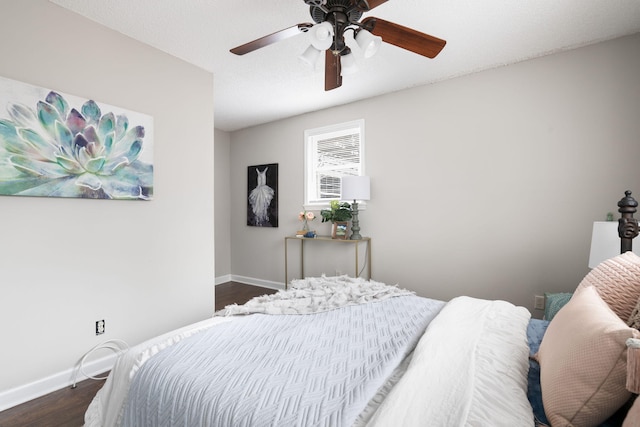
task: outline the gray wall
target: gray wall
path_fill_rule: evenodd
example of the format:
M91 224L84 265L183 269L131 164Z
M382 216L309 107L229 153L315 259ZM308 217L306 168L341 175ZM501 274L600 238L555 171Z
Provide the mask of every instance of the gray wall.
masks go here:
M230 204L230 133L215 129L215 145L214 149L215 159L215 238L216 249L215 254L216 283L224 283L229 281L231 276L231 238L230 219L231 215Z
M231 216L231 262L233 275L245 280L276 286L284 282L283 239L298 228L297 214L303 202L303 131L307 129L363 118L366 126L366 171L371 177L372 199L360 217L363 234L373 237L373 279L412 289L421 295L447 300L458 295L505 299L532 309L535 293L572 290L586 273L592 221L603 220L629 188L640 197L640 34L372 99L231 133L231 210L239 214ZM246 166L272 162L280 164L280 228L264 229L245 226ZM335 270L350 272L343 264L346 253L330 259L325 247L315 253L307 252L308 274L333 274ZM327 224L313 224L323 234L330 232Z
M69 371L86 351L104 340L115 338L124 339L132 345L157 334L210 316L213 311L214 295L214 172L213 75L96 24L44 0L3 1L0 16L0 76L148 114L154 117L155 197L153 201L116 201L27 197L0 197L0 217L2 221L0 252L0 324L2 340L0 386L0 406L7 403L5 391L40 381L45 388L51 377ZM93 328L97 319L106 319L106 334L96 337ZM111 354L103 351L100 357Z

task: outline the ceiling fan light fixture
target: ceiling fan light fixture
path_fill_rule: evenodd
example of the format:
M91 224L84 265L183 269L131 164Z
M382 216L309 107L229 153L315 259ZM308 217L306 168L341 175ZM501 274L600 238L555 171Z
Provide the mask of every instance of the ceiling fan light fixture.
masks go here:
M354 74L358 71L358 67L356 63L354 53L350 53L341 56L341 76L344 76Z
M327 49L331 46L333 42L334 30L332 24L326 21L315 25L309 30L312 45L317 49L321 51Z
M312 45L309 46L298 58L310 67L314 69L316 64L321 53L321 51L317 49Z
M242 55L305 32L311 45L299 58L314 68L320 52L325 51L324 71L325 91L334 90L342 85L342 76L356 72L356 61L345 38L347 31L353 31L353 39L358 45L358 55L362 54L364 58L369 58L376 54L382 42L390 44L428 58L435 58L446 45L446 41L399 24L370 16L361 20L363 14L387 2L389 0L303 0L308 6L313 23L304 22L267 35L231 49L231 54Z
M360 28L355 38L358 45L362 50L365 58L369 58L375 55L380 47L382 43L382 38L374 35L368 31Z

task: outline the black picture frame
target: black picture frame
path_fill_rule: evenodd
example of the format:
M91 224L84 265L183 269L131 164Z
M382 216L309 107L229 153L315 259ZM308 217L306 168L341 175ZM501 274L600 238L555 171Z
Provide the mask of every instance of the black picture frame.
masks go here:
M247 167L247 225L258 227L278 227L278 163L255 165Z

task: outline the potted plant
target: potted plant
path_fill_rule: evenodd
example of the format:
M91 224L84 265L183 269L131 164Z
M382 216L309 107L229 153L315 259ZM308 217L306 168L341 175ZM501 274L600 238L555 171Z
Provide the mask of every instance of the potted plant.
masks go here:
M322 222L332 222L332 238L346 239L347 222L352 216L350 204L346 202L340 202L336 200L330 202L330 209L321 210Z

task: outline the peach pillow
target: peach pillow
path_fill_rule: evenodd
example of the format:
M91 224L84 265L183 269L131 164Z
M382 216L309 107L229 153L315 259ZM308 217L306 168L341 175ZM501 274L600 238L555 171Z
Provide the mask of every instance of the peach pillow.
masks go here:
M608 306L599 295L595 288L591 286L577 291L569 302L558 313L550 323L541 343L538 355L540 370L543 405L548 419L553 426L597 426L609 417L628 400L631 395L625 388L626 378L626 339L640 335L637 331L627 326Z
M623 423L622 427L640 427L640 398L636 398L631 408L627 414Z
M601 297L609 306L623 321L628 322L636 304L640 296L640 257L630 251L609 259L603 262L589 272L577 287L576 292L588 286L594 286L598 291Z

